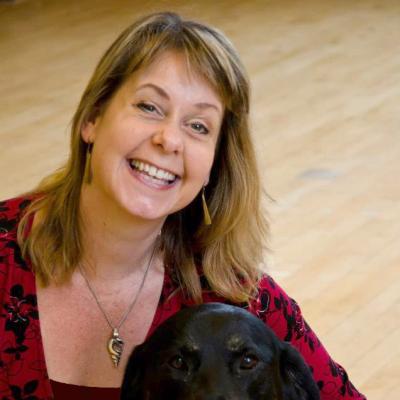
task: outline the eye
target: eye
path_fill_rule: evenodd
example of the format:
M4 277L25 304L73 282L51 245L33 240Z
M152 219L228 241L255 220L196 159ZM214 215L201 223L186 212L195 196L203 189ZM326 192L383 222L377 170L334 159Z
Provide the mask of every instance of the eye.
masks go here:
M149 113L155 113L153 112L159 113L156 107L153 105L149 103L142 102L137 104L137 107L143 111Z
M252 369L257 365L259 361L257 357L251 354L244 354L240 362L240 368L243 369Z
M185 371L189 368L188 367L185 361L182 356L178 355L176 355L169 360L169 365L173 368L179 370Z
M201 123L195 122L190 124L191 128L196 131L203 134L207 134L209 133L209 129L203 124Z

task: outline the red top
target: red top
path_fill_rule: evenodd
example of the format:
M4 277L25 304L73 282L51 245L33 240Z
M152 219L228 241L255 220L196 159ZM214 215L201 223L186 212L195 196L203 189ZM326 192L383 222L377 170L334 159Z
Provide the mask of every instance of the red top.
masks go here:
M17 198L0 203L0 399L56 400L71 399L100 400L102 395L109 400L119 400L119 390L110 388L89 388L50 382L46 367L36 297L35 277L28 262L22 258L16 239L16 232L21 212L29 203L29 199ZM341 366L332 360L321 343L305 321L296 302L287 295L268 275L260 281L258 296L252 303L249 310L273 329L279 338L289 342L298 349L313 372L315 380L320 388L321 400L367 399L356 390L349 380L346 372ZM171 296L169 295L178 287L172 271L166 271L162 290L157 309L148 336L166 319L178 311L185 305L190 305L179 290ZM204 302L228 302L211 291L205 278L201 277Z
M50 381L53 392L53 395L56 400L117 400L120 398L120 388L110 388L88 387L62 383L51 380Z

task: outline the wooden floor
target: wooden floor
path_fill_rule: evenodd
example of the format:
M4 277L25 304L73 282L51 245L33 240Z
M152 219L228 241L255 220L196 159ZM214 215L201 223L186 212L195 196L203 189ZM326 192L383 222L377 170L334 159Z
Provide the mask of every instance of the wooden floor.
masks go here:
M273 200L266 200L271 222L271 252L268 262L271 273L300 304L306 317L334 357L347 368L354 383L371 399L399 399L400 349L400 0L337 0L207 1L57 0L26 0L0 3L0 199L10 197L30 188L66 158L69 122L82 90L101 54L120 31L138 15L158 10L174 10L217 26L228 34L237 47L250 74L253 86L253 130L266 189Z

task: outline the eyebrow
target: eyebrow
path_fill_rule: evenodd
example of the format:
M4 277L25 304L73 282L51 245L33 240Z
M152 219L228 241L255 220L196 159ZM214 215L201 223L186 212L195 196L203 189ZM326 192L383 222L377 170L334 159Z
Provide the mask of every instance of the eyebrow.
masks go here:
M167 100L170 100L170 98L166 91L160 87L154 84L150 83L145 83L147 84L140 85L137 89L137 91L148 88L152 89L157 92L160 96ZM215 110L219 113L221 112L220 108L217 106L213 104L205 102L200 102L193 105L196 106L194 107L201 109L207 109L211 108Z

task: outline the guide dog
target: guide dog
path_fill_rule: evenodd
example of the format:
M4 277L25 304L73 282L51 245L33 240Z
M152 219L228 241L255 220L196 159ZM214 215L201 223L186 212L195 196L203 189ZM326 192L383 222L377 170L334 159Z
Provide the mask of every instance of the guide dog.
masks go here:
M159 400L164 399L187 400L319 400L319 391L307 366L298 352L290 344L280 341L271 330L260 320L242 308L218 303L210 303L184 309L161 324L147 341L135 348L129 359L122 385L121 400Z

